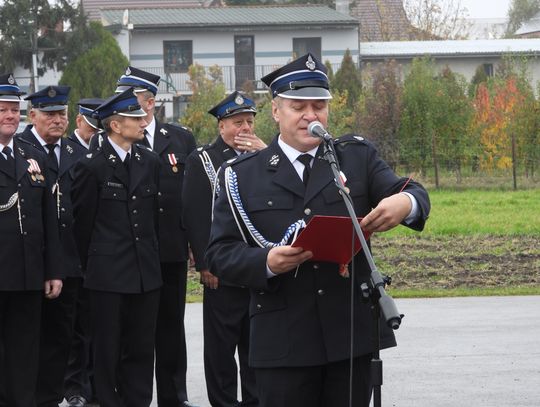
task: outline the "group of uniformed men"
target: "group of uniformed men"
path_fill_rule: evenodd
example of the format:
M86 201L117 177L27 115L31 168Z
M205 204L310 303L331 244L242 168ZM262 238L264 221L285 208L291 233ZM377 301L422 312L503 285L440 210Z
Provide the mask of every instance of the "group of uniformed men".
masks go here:
M359 271L348 279L337 271L344 265L311 261L312 253L291 245L284 232L305 223L315 215L345 215L345 208L322 150L321 140L308 135L307 124L316 120L326 125L330 95L325 66L309 53L262 78L272 93L272 114L280 133L268 147L254 134L255 102L235 91L208 111L217 118L219 135L213 143L197 148L192 134L180 125L159 123L154 117L159 76L128 66L110 99L81 99L76 131L66 138L68 86L50 86L26 97L31 103L30 124L17 136L22 93L11 73L0 78L0 406L57 407L65 397L69 406L81 407L97 399L101 406L149 406L153 396L154 365L158 407L189 407L186 386L187 357L183 325L189 248L204 288L203 309L205 379L209 401L213 407L349 406L350 301L354 301L354 379L351 394L357 405L368 406L371 390L369 359L373 348L373 319L370 305L350 296L350 286L369 280L367 261L359 254L352 261ZM429 197L420 184L396 176L364 138L352 135L335 140L336 152L363 228L372 232L385 231L401 223L420 231L429 213ZM383 329L382 347L394 345L392 333ZM241 393L239 402L235 351L238 355Z

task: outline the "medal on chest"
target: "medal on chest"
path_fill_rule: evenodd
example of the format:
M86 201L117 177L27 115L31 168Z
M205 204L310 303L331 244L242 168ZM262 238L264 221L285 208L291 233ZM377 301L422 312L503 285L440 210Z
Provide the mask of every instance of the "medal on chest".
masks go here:
M171 170L175 173L179 172L178 171L177 162L176 157L174 153L170 153L166 156L168 156L168 160L171 166Z

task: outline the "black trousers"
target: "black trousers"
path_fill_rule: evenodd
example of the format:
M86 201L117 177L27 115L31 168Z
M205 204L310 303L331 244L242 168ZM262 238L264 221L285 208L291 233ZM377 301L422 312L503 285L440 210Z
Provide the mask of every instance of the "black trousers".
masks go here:
M156 363L155 370L158 407L177 407L184 401L188 400L186 384L187 358L184 322L187 272L187 262L176 262L174 263L161 263L161 267L163 283L160 300L157 322L155 344Z
M249 343L249 302L250 298L249 289L222 285L215 290L205 287L203 301L204 355L205 376L209 401L213 407L248 406L258 406L254 371L248 365ZM238 401L238 386L237 382L238 368L235 358L235 350L238 350L241 383L242 403Z
M42 317L40 345L38 379L36 393L36 402L39 407L57 407L64 398L64 380L73 334L73 328L77 299L80 287L82 283L82 278L68 278L64 279L61 294L54 300L43 299L41 318Z
M64 397L68 399L73 396L77 395L82 396L89 401L95 399L95 392L93 374L93 354L90 327L90 314L89 293L87 289L80 287L79 294L77 299L74 326L73 336L64 383Z
M152 401L154 354L154 341L157 311L159 303L159 290L135 294L127 294L90 290L90 308L94 348L94 362L95 382L97 394L101 407L148 407Z
M0 291L0 405L8 407L35 407L35 395L38 367L41 308L43 291Z
M350 366L349 359L321 366L303 367L255 368L260 403L259 407L349 407L349 374ZM371 383L370 368L371 354L354 359L353 372L353 396L352 405L356 407L369 407L371 395Z

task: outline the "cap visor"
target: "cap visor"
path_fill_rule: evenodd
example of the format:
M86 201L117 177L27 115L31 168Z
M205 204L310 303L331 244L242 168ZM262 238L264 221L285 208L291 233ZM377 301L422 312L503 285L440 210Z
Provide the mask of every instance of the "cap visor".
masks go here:
M91 118L85 115L82 115L84 119L87 123L89 125L95 129L98 130L100 130L100 128L98 125L98 120L96 119Z
M18 96L14 95L0 95L0 101L7 102L20 102L21 100L22 99Z
M67 105L49 105L51 106L35 107L35 108L41 111L47 112L56 111L60 111L65 110L67 109Z
M292 90L288 90L284 92L277 95L278 96L289 99L333 99L330 93L327 89L319 87L307 87L299 89Z
M117 113L118 115L128 117L143 117L147 115L147 114L144 110L140 109L137 110L125 112L121 112Z
M251 113L255 116L257 112L256 109L252 108L240 108L242 109L238 109L220 118L222 119L234 116L235 115L242 113Z

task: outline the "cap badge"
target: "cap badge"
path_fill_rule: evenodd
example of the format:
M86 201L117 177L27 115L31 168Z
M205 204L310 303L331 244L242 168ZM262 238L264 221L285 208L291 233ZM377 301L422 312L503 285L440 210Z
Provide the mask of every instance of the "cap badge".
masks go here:
M8 78L8 82L10 85L14 85L15 84L15 80L13 76L14 75L10 75Z
M269 165L275 167L279 164L280 159L279 155L274 155L270 158L269 163Z
M128 67L125 72L125 75L131 75L131 71L129 67Z
M308 54L308 58L305 64L308 69L312 71L314 71L316 67L316 66L315 62L310 54L309 56Z
M47 94L49 98L54 98L57 94L56 90L52 88L50 89L49 89Z
M237 95L235 99L236 100L234 100L237 105L241 105L244 104L244 99L241 95Z

